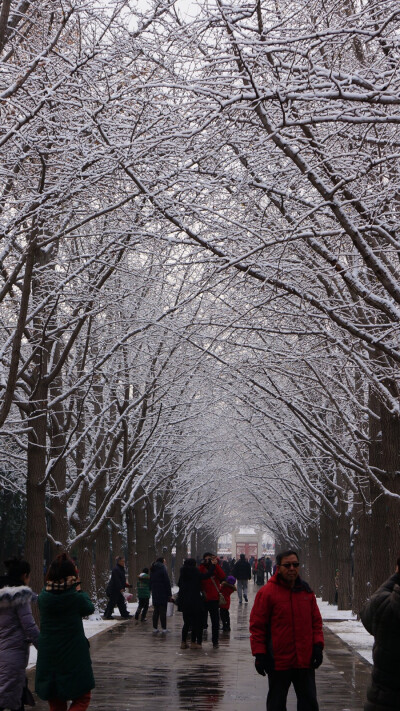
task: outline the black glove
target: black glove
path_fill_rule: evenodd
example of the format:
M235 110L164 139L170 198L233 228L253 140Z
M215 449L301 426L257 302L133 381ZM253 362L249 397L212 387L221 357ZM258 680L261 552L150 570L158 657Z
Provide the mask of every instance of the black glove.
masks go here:
M319 644L313 644L313 649L311 661L311 668L315 669L319 668L322 663L323 659L323 649L321 645Z
M255 654L255 666L257 673L263 676L270 673L274 670L274 662L273 657L269 654Z

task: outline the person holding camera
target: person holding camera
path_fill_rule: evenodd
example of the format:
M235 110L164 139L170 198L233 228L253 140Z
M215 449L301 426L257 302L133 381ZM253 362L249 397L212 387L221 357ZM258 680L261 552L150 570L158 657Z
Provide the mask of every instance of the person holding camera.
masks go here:
M210 614L212 630L212 643L214 648L218 648L219 644L219 612L220 584L225 578L225 574L218 561L218 557L214 553L206 552L199 567L200 573L205 574L214 566L214 570L211 577L202 581L202 589L205 599L206 614L204 627L207 627L208 614Z
M298 702L298 708L307 711L318 711L315 678L315 670L322 664L324 642L321 616L314 594L307 583L299 577L299 561L297 553L291 549L277 555L277 572L257 593L250 617L250 637L252 653L255 658L255 669L261 675L268 675L269 689L267 699L267 711L279 711L285 708L289 687L293 683Z

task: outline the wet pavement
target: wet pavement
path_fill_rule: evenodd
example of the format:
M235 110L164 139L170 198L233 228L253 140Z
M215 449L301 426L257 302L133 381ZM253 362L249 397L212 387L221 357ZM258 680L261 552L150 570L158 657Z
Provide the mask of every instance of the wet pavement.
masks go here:
M152 634L151 615L146 623L136 623L133 619L117 625L91 639L91 650L96 683L90 707L92 711L204 711L238 711L246 707L252 711L264 711L268 684L267 679L258 675L255 671L249 645L248 620L254 595L251 584L249 604L238 606L237 595L233 596L231 608L231 633L221 633L219 648L214 650L210 640L204 642L201 650L180 650L182 616L178 613L168 620L168 635ZM333 634L326 630L326 646L323 665L316 673L320 711L362 711L371 668L356 655ZM296 711L295 694L290 689L286 711ZM38 700L35 711L45 711L47 704Z

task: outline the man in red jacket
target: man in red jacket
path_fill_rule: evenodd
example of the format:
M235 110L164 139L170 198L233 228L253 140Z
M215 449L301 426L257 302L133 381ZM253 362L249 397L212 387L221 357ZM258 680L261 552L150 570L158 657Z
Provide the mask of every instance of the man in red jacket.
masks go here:
M306 582L299 577L299 560L296 551L288 550L276 556L277 571L257 593L250 617L251 648L255 659L255 666L258 673L264 676L268 673L269 689L267 699L267 711L285 711L288 691L292 682L298 699L297 711L319 711L316 695L315 670L322 664L324 640L322 629L322 619L317 605L315 596Z

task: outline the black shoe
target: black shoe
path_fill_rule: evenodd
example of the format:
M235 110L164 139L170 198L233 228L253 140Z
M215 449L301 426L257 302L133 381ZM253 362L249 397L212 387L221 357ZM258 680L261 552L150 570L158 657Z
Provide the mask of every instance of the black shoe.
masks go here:
M128 619L132 618L132 615L131 614L127 614L125 615L121 615L121 618L124 619Z
M103 616L103 618L101 619L106 620L112 620L116 619L112 616Z
M219 648L219 644L220 643L216 642L214 643L213 644L213 648L215 649Z

